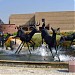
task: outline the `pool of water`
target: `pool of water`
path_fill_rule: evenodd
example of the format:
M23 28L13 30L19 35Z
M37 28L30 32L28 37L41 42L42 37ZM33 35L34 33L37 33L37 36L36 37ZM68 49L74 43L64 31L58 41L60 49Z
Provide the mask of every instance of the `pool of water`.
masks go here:
M58 57L59 55L60 61L65 61L74 60L75 58L75 50L72 50L68 49L67 51L61 48L58 49L58 55L55 55L55 50L53 49L52 48L53 52L54 56L55 56L53 60L52 55L49 49L47 48L46 50L46 48L43 44L42 46L35 49L36 50L31 50L31 55L29 51L30 50L22 50L19 54L15 54L15 51L17 50L10 51L12 50L7 50L0 48L0 60L10 60L23 61L42 61L46 62L44 61L49 62L54 61L58 61Z

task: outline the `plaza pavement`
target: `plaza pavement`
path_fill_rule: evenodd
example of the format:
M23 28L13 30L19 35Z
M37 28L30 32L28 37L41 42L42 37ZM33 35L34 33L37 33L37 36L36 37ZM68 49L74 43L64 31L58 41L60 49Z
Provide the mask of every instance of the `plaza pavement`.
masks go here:
M21 66L6 66L0 65L0 75L75 75L75 73L68 72L68 69L62 68L29 68Z

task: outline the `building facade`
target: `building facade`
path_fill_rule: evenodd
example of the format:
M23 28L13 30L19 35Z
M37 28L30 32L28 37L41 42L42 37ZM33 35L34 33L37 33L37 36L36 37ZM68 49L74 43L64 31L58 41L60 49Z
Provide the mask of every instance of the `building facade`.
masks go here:
M58 12L37 12L30 14L14 14L10 15L9 20L9 24L4 24L3 21L0 21L1 22L0 25L0 31L4 32L3 31L6 33L8 32L12 33L17 32L17 29L14 27L18 26L22 26L24 30L25 29L27 31L31 30L30 29L30 25L31 26L35 25L38 30L40 30L42 26L42 19L45 19L45 23L46 27L49 31L51 31L51 27L56 28L60 28L60 31L63 32L75 31L75 11L62 11Z
M23 26L23 27L27 32L29 30L29 26L30 24L34 24L35 22L35 15L33 14L14 14L10 16L9 19L9 24L15 24L17 26Z
M0 32L3 32L4 34L8 33L12 34L18 31L17 30L17 29L15 24L1 24L0 27Z
M10 15L9 22L11 24L15 24L17 26L24 26L26 30L29 30L28 26L29 28L29 24L30 25L35 23L38 30L39 29L40 30L42 26L42 19L45 19L46 28L49 30L52 28L50 27L57 28L59 27L61 29L59 30L64 32L71 31L75 31L75 22L74 24L75 20L74 17L75 19L74 15L75 17L75 11L61 11L59 12L37 12L33 14L16 14Z
M57 28L59 27L60 29L60 31L64 32L71 31L75 31L75 22L74 24L75 20L74 17L75 19L75 12L73 11L65 11L61 12L39 12L35 13L35 21L40 22L40 25L37 27L39 30L42 25L42 21L41 21L43 17L45 20L46 25L49 30L52 28L50 27Z

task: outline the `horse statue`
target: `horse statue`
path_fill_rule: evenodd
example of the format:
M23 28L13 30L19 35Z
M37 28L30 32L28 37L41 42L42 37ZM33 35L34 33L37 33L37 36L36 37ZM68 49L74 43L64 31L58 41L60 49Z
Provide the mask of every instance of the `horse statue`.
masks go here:
M73 40L74 42L75 37L75 33L65 36L61 36L60 41L60 43L63 43L65 41L71 41L70 45L71 47Z
M61 36L60 41L59 40L60 44L63 44L63 46L65 42L70 41L69 45L71 48L71 46L74 41L75 37L75 33L72 33L72 34L65 36ZM67 49L67 43L66 45L66 51Z
M7 41L10 36L12 36L12 34L8 33L7 32L6 38L3 33L0 38L1 39L0 42L2 47L4 47L5 42Z
M54 56L51 48L55 48L57 54L56 45L56 35L57 31L61 28L54 29L51 27L52 32L53 30L53 35L51 37L50 35L45 27L45 24L43 23L41 32L42 40L42 45L43 43L43 38L44 40L48 46L52 55L53 59L54 57ZM60 59L59 58L59 60L60 60Z
M28 43L31 43L33 47L34 50L34 45L36 44L31 40L34 34L39 31L35 27L32 27L32 31L29 34L25 34L25 31L22 29L22 27L20 27L18 29L16 37L19 37L21 41L22 41L15 53L19 53L21 50L23 46L26 43L28 47L28 49L29 49ZM31 53L30 50L29 51ZM19 50L19 49L21 49ZM21 47L21 48L20 48Z

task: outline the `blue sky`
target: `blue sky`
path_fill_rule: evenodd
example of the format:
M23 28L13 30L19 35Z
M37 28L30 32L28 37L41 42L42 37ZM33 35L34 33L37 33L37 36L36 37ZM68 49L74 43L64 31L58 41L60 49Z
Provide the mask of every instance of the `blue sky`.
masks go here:
M2 22L8 23L9 17L11 14L24 14L29 13L40 12L44 12L59 11L75 11L74 7L75 5L74 4L75 0L0 0L0 18L4 21Z

